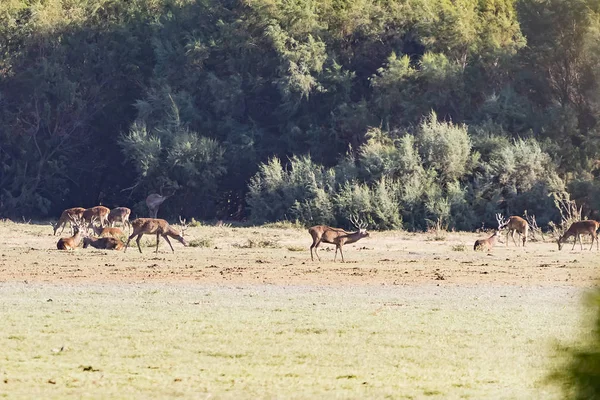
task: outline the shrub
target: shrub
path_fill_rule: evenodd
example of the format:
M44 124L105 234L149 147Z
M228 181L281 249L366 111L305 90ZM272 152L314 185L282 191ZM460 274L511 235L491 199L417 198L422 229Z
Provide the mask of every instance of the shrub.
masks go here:
M587 335L582 345L563 348L559 349L565 358L564 363L557 368L549 377L550 381L561 386L563 390L564 398L582 400L600 399L600 289L596 289L589 297L588 304L593 320L593 326L591 334Z

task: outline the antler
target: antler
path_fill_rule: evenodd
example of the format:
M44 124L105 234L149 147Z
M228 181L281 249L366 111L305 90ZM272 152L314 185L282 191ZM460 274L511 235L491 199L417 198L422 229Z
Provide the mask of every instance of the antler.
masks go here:
M185 236L184 235L185 230L189 227L190 223L187 223L187 219L182 219L181 215L180 217L179 215L180 228L180 232L181 236Z
M357 216L354 215L350 217L349 220L356 228L360 230L362 229L366 229L368 225L367 223L363 221Z
M496 215L496 219L498 223L498 230L502 229L504 226L508 224L508 221L504 220L504 219L501 213L497 213Z

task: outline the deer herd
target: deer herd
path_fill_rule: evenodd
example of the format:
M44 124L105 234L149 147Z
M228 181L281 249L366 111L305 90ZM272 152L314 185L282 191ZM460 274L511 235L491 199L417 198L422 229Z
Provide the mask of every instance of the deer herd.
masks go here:
M59 239L56 246L60 250L75 250L83 240L83 248L90 246L98 249L119 250L124 249L125 252L131 240L135 237L140 253L142 253L140 243L141 237L145 234L157 234L156 252L158 252L158 247L161 236L166 240L174 253L173 247L169 241L169 237L174 238L187 247L187 243L183 237L184 231L187 227L186 221L180 218L181 226L181 232L170 226L166 220L155 218L139 218L129 222L131 211L128 207L118 207L111 210L103 205L86 209L79 207L70 208L63 211L57 223L53 224L54 234L62 227L61 235L67 223L70 223L73 232L72 236ZM122 223L123 228L128 227L130 234L125 245L121 239L125 236L123 230L114 226L118 222ZM96 237L90 236L90 231L96 235Z
M144 234L156 235L156 254L161 237L165 239L174 253L174 249L169 238L173 238L185 246L189 245L184 238L184 232L188 225L180 216L181 229L177 230L164 219L155 218L138 218L129 222L131 211L128 207L118 207L111 210L101 205L86 209L79 207L70 208L63 211L57 223L52 225L55 233L62 227L61 234L69 222L72 229L72 236L60 239L57 243L58 250L75 250L83 241L83 248L90 246L99 249L122 250L126 251L131 240L135 237L139 252L143 253L139 242ZM312 250L320 262L320 257L317 251L321 243L334 244L336 248L334 259L335 263L339 251L343 263L344 259L342 248L344 244L354 243L363 238L369 237L367 224L352 216L349 220L357 230L351 231L324 225L311 226L308 231L312 238L310 249L311 260L315 261ZM527 220L518 216L511 216L506 219L500 214L495 214L498 225L490 237L476 240L473 249L491 251L498 241L501 231L506 229L506 245L509 246L509 235L516 246L526 246L530 226ZM578 240L583 250L581 235L590 235L592 239L591 250L595 240L598 251L600 247L596 231L600 228L600 222L593 220L573 222L557 241L559 251L570 237L574 237L573 250ZM123 229L127 228L130 233L125 244L121 239L126 237L122 229L115 226L117 222L121 223ZM519 235L519 241L515 241L515 233Z

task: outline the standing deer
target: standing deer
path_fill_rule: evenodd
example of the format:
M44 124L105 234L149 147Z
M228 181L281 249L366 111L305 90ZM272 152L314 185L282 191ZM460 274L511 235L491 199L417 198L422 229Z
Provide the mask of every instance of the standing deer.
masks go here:
M514 236L516 231L522 239L522 244L524 247L528 236L529 226L528 222L524 219L518 216L511 216L506 220L504 220L501 214L497 214L498 219L498 215L502 222L500 229L507 227L506 246L509 244L508 237L510 233L515 246L518 246Z
M566 242L569 237L575 236L574 243L572 249L573 251L578 239L582 250L583 250L583 247L581 239L581 234L588 234L592 236L592 241L591 246L589 250L592 250L594 241L596 241L597 247L597 251L599 248L598 239L596 231L597 231L600 225L599 221L591 220L585 220L572 223L568 229L558 240L558 246L559 252L562 248L562 244Z
M66 238L61 238L57 243L57 250L73 250L78 247L80 243L83 236L83 221L79 218L75 217L71 217L70 221L72 226L74 230L74 235L70 237Z
M83 237L83 248L86 248L91 245L93 247L97 249L117 250L121 250L124 245L122 241L116 238L111 237L99 238Z
M486 239L480 239L475 241L474 248L475 251L483 249L489 252L495 245L498 239L499 234L501 229L506 225L503 219L501 214L496 214L496 219L498 223L498 227L490 237Z
M124 252L127 250L131 239L137 236L136 240L140 253L142 253L140 245L141 237L145 234L156 234L157 241L156 246L156 253L158 253L158 249L159 241L161 236L166 240L174 254L174 250L169 240L169 236L177 240L185 246L188 245L183 236L184 226L182 226L182 233L171 227L167 221L163 219L147 218L139 218L131 222L133 229L133 233L130 235L126 244Z
M146 199L146 204L149 210L150 216L150 218L156 219L157 217L158 210L160 206L169 196L163 196L159 194L155 193L151 193L153 194L148 195Z
M111 210L107 218L108 224L112 227L114 227L116 222L121 222L123 227L128 226L129 230L131 230L131 224L129 219L131 212L130 208L124 207L118 207Z
M91 208L86 209L83 213L83 217L84 221L91 225L92 223L92 219L95 218L99 221L102 226L108 225L108 216L110 213L110 209L106 207L102 206L96 206Z
M60 218L56 224L57 225L52 225L54 229L54 234L55 236L57 231L62 225L62 229L60 233L61 235L67 223L67 222L71 222L71 226L73 229L73 218L81 219L85 210L85 209L81 207L73 207L75 208L70 208L63 211Z
M313 241L312 245L310 246L311 260L314 261L313 254L313 247L319 261L321 261L317 250L319 245L322 243L334 244L336 247L336 251L334 257L334 263L336 259L338 250L339 249L343 263L344 261L342 247L344 244L348 244L356 242L361 239L370 236L366 229L367 225L362 223L356 219L352 218L350 220L357 229L355 232L349 232L339 228L334 228L324 225L319 225L311 227L308 231L312 237Z

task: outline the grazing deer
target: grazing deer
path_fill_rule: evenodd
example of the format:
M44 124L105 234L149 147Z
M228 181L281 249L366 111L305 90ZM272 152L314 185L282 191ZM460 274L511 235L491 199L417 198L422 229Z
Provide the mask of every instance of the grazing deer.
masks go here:
M317 251L319 245L322 243L334 244L336 247L336 251L334 257L334 263L336 259L338 250L339 249L343 263L344 261L342 247L344 244L348 244L356 242L361 239L370 236L366 229L367 225L362 223L356 219L351 218L350 220L357 229L355 232L349 232L339 228L334 228L324 225L319 225L311 227L308 231L312 237L313 241L312 245L310 246L311 258L314 262L313 253L313 247L319 261L321 261Z
M509 243L508 238L509 234L510 234L515 245L518 246L514 236L516 231L522 239L522 244L524 247L527 240L529 227L528 222L524 219L518 216L511 216L506 220L504 220L501 214L497 214L497 221L499 217L502 222L499 229L507 227L506 247Z
M177 240L185 246L188 245L183 236L184 231L186 227L182 225L182 233L171 227L167 221L163 219L147 218L139 218L131 222L133 229L133 233L130 235L126 244L124 252L127 250L131 239L137 236L136 240L140 253L142 253L140 245L141 237L145 234L156 234L157 239L156 248L156 254L158 251L160 236L164 238L171 248L174 254L174 250L169 240L169 236Z
M92 224L92 219L95 218L99 221L102 226L108 225L107 219L110 212L109 208L102 206L96 206L91 208L86 209L83 213L83 218L86 223Z
M504 221L501 214L496 214L496 219L498 223L498 227L490 237L486 239L480 239L475 241L474 248L475 251L480 250L485 250L489 252L495 245L498 239L499 234L501 229L506 225L506 221Z
M54 229L54 234L55 236L57 231L62 225L62 229L60 233L61 235L67 223L67 222L71 222L71 227L73 228L72 218L76 218L78 219L82 218L85 209L81 207L73 207L75 208L70 208L63 211L60 218L56 224L57 225L52 225Z
M574 243L572 249L573 251L578 239L582 250L583 250L583 247L581 239L581 234L587 234L591 235L592 239L590 250L592 250L594 241L595 239L597 246L597 251L599 247L598 238L596 232L600 225L599 221L591 220L585 220L572 223L568 229L558 240L558 246L559 252L562 248L562 244L565 243L568 238L575 235Z
M98 238L84 237L83 242L83 248L86 248L91 245L93 247L97 249L117 250L121 250L124 246L123 242L120 240L112 237Z
M116 222L121 222L123 227L128 226L129 230L131 230L131 224L129 219L131 212L130 208L124 207L118 207L111 210L107 218L108 224L112 227L114 227Z
M74 235L68 238L61 238L57 243L57 250L73 250L78 247L80 243L83 236L83 224L82 220L76 217L71 217L70 221L72 226L74 230Z

